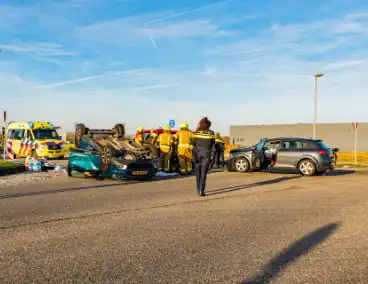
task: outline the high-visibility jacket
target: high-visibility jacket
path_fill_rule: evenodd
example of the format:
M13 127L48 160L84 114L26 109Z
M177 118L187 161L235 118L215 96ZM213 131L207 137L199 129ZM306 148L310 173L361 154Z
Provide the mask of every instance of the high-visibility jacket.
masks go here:
M171 151L172 146L173 142L173 135L169 132L165 132L158 136L157 144L161 151L166 153Z
M181 130L175 134L175 136L177 140L177 144L178 148L185 149L190 149L191 147L191 141L193 138L193 132L189 130Z
M143 144L144 140L143 135L143 133L137 133L135 137L134 142L139 144Z
M225 141L220 137L215 137L215 143L218 143L225 144Z
M154 132L150 134L146 141L147 144L151 144L155 145L156 142L158 137L157 133Z
M215 143L215 136L213 131L211 130L207 130L209 131L199 131L194 133L193 138L191 142L194 148L199 148L212 149L212 148Z

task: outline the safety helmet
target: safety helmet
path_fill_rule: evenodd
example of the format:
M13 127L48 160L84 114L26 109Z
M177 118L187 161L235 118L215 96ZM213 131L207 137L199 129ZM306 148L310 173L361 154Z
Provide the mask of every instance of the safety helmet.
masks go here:
M168 125L164 127L164 131L166 131L170 132L171 130L170 125L169 127Z
M187 130L188 127L188 123L187 122L183 122L180 126L180 128L186 128Z
M143 132L144 131L144 127L142 126L141 125L138 129L138 132Z

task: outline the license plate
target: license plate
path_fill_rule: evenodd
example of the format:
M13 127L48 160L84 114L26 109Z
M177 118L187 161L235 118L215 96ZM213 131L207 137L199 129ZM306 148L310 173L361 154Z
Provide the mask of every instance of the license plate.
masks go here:
M134 171L133 170L132 175L145 175L149 172L147 171Z

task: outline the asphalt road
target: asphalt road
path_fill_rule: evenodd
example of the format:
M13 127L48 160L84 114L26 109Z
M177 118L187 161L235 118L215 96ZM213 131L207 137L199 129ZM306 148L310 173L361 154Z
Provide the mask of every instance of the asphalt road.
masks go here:
M0 283L217 283L368 283L368 218L367 214L368 194L368 175L364 172L339 171L327 176L305 178L295 175L268 174L264 173L240 174L223 172L210 174L208 182L208 196L200 197L196 195L193 177L157 181L148 183L124 183L78 179L63 177L25 184L16 183L0 189Z

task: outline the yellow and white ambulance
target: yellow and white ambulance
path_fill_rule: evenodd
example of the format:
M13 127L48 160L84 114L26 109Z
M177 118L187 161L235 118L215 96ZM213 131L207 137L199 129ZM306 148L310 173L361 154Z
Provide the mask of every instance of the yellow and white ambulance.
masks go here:
M10 122L7 128L7 142L10 142L14 158L31 156L37 158L43 157L48 158L54 158L63 159L65 154L65 145L56 130L60 127L55 127L52 123L48 122L31 121L29 122Z

